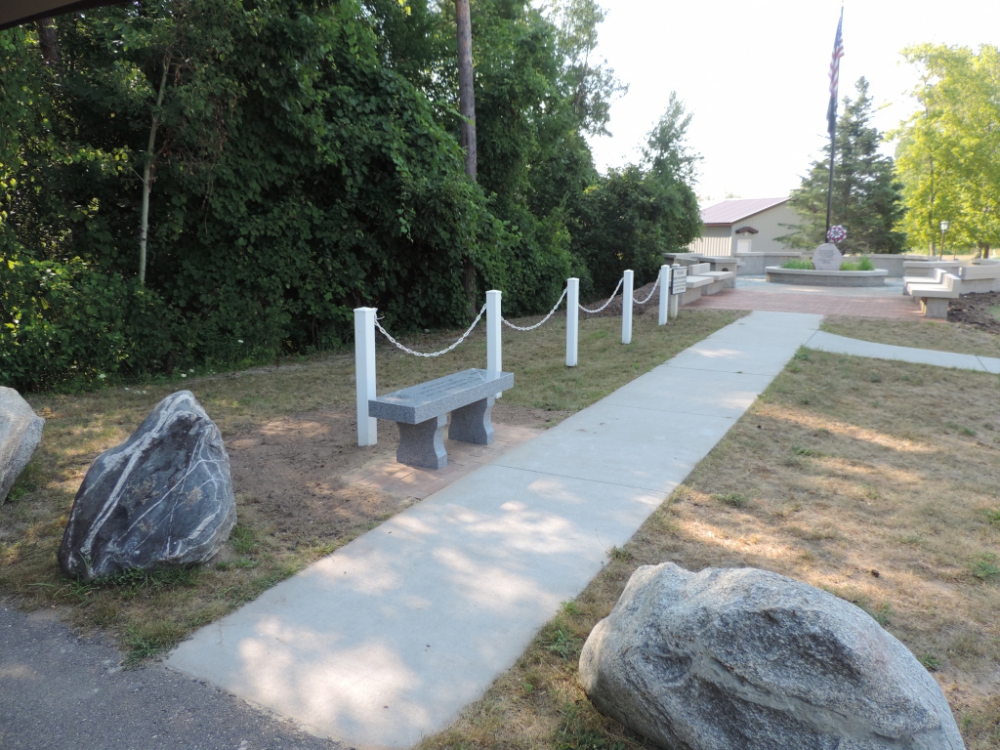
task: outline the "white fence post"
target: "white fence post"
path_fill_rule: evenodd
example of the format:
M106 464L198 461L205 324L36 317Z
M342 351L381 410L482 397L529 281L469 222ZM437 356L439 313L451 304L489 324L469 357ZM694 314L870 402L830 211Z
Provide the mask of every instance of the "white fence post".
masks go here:
M633 293L634 275L632 269L624 271L624 280L622 302L622 343L627 345L631 343L632 329Z
M487 336L487 371L491 374L496 374L502 371L502 345L501 336L502 326L501 291L493 290L486 292ZM503 393L497 393L495 397L500 398Z
M576 366L578 361L578 331L579 309L579 278L570 278L567 282L566 355L566 367Z
M659 288L660 286L658 321L659 326L665 325L668 321L668 306L670 294L670 267L666 265L661 265L659 273Z
M672 318L677 318L679 311L679 305L680 295L674 293L674 285L677 274L676 270L671 270L671 292L669 304L669 316ZM680 267L675 265L675 269Z
M354 309L357 416L358 446L374 446L377 442L377 419L369 416L369 400L376 398L375 339L375 322L376 308L363 308Z

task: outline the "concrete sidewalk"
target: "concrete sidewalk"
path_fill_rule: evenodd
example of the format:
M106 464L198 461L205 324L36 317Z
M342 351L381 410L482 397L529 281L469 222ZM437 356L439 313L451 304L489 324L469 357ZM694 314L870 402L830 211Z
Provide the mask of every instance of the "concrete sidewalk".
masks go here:
M601 569L611 548L624 543L722 437L820 325L819 315L753 312L533 440L427 498L184 642L171 655L166 664L296 720L311 732L356 747L404 748L450 725L464 706L480 697L496 677L515 662L541 626L557 613L560 603L576 596Z
M906 347L858 340L836 335L821 331L816 331L805 344L810 348L827 352L881 359L891 360L1000 374L1000 358Z

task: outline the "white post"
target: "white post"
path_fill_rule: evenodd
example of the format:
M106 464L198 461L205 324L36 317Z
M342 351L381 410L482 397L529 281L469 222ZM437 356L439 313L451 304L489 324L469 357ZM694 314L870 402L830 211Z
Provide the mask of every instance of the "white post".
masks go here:
M579 308L579 278L569 278L567 284L566 344L566 367L576 366L578 361L578 330Z
M669 302L669 317L676 318L679 313L679 295L672 294L672 287ZM675 272L671 271L671 288L673 285L675 276Z
M666 265L662 265L659 272L659 285L660 289L659 300L659 304L658 325L665 325L668 321L668 305L670 294L669 286L670 284L670 267Z
M623 311L622 316L622 343L627 345L631 343L632 328L633 291L634 277L632 269L624 271L624 278L622 304Z
M369 400L376 398L375 339L375 308L358 308L354 311L357 414L358 446L374 446L377 442L377 419L369 416Z
M502 321L501 303L502 291L492 290L486 292L487 336L487 371L491 374L496 374L502 371L502 343L501 339ZM495 397L500 398L503 393L497 393Z

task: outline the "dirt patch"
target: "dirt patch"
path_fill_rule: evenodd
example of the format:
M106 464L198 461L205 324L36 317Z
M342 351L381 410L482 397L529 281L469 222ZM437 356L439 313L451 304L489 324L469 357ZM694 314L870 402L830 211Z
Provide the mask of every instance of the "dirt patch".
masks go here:
M278 417L250 429L242 429L224 437L230 458L234 489L243 505L252 506L254 515L285 549L293 549L307 540L313 543L337 540L412 505L417 498L344 482L342 477L367 464L393 460L397 442L394 429L387 423L380 423L386 433L375 447L358 451L355 414L349 409L324 409L291 416ZM559 422L572 412L558 412L507 404L497 404L493 413L493 423L543 428Z
M1000 336L1000 321L993 311L1000 307L1000 292L989 292L963 295L958 299L950 301L948 312L948 321L962 323Z

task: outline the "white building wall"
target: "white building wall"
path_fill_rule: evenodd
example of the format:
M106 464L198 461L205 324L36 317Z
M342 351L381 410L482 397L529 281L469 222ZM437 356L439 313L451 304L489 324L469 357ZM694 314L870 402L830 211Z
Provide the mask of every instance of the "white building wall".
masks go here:
M711 227L704 227L702 236L688 245L689 252L710 256L729 256L735 252L735 245L731 226L715 226Z
M785 203L741 220L732 226L732 231L747 225L757 229L759 233L753 236L752 243L752 252L777 252L800 249L789 247L777 241L777 237L792 233L792 229L785 225L796 225L799 221L797 214Z
M777 237L792 233L790 226L799 223L798 215L785 203L740 220L732 225L704 227L702 236L688 245L689 252L710 256L728 256L736 253L736 241L735 230L747 225L759 231L752 236L751 252L777 252L802 249L789 247L777 241Z

